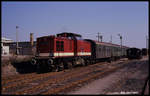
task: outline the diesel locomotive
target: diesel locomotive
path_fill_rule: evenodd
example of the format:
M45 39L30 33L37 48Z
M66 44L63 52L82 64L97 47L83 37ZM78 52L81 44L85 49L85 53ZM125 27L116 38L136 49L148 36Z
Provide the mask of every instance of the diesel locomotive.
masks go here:
M31 63L37 66L37 72L41 72L43 70L55 71L59 71L64 69L67 68L71 68L77 65L81 65L86 66L84 65L92 64L101 59L105 59L109 61L123 57L127 56L126 51L128 48L128 47L110 43L102 42L98 42L94 40L86 39L82 39L82 36L79 34L72 33L66 32L62 32L64 33L57 34L56 36L52 35L48 36L45 36L37 38L36 52L36 56L32 59Z

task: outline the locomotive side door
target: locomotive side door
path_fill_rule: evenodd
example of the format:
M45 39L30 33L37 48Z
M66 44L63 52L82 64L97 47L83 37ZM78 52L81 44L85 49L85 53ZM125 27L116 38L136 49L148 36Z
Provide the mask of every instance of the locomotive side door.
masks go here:
M57 53L56 51L58 57L63 56L64 46L64 41L63 40L59 41L57 39L56 44L56 49Z
M77 56L77 40L75 36L73 36L74 48L74 56Z

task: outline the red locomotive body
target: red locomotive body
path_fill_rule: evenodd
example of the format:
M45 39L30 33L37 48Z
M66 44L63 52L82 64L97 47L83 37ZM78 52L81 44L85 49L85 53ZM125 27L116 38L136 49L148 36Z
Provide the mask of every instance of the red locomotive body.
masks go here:
M84 40L81 39L81 35L72 33L68 33L64 32L65 33L57 34L57 36L45 36L37 38L37 53L35 59L33 61L34 64L38 64L37 65L38 70L39 68L41 69L43 65L46 68L51 69L62 70L63 68L67 68L71 66L73 66L79 64L85 64L89 59L91 55L91 46L90 42L88 42Z
M90 43L82 40L78 40L77 43L77 56L90 56L91 54L91 52Z
M70 34L68 33L62 33L61 35L63 36L58 35L58 37L52 36L46 36L38 38L37 39L37 55L40 57L45 57L50 58L48 57L58 58L63 57L78 56L90 56L91 54L90 46L91 46L89 42L82 40L77 40L77 38L71 38L67 37L67 34ZM62 35L65 34L66 34L66 38L65 36Z
M63 57L74 56L74 41L70 39L61 37L50 36L46 36L44 37L38 38L37 41L37 53L38 57L42 57L49 58L49 57L58 58Z

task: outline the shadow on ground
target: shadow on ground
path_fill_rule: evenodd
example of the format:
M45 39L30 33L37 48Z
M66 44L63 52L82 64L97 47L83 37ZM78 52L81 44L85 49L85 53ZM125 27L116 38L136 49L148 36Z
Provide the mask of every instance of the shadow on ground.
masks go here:
M31 73L36 72L36 66L33 65L28 61L24 62L20 62L20 63L13 62L12 64L15 69L16 67L16 71L21 74Z

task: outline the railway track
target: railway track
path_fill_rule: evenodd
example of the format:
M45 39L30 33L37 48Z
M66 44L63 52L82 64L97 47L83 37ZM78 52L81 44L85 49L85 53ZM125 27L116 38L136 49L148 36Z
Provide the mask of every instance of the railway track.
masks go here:
M65 91L78 85L86 82L92 79L96 78L101 75L103 75L107 72L108 75L108 72L111 72L116 70L118 68L114 68L110 70L109 70L99 73L88 76L86 78L79 80L77 80L73 82L66 84L66 87L65 84L62 84L65 86L62 86L58 88L49 89L47 92L42 93L40 93L45 95L52 94L59 94L59 92Z
M40 82L41 81L42 82L46 82L47 80L48 79L53 80L50 78L60 77L63 73L63 75L67 74L71 72L72 74L74 71L74 74L77 74L78 72L76 69L76 67L73 72L71 71L73 70L66 70L68 71L64 73L63 71L59 72L55 72L55 75L53 72L49 73L48 72L46 76L44 73L41 77L37 76L42 79L38 79L37 77L33 79L24 80L16 83L16 82L8 86L3 86L3 92L6 92L6 94L9 90L10 88L10 90L15 89L17 90L17 88L20 89L20 86L24 87L25 85L29 85L29 84L34 82L35 83L37 81ZM88 67L85 69L90 69ZM98 66L96 65L95 65L96 68ZM77 69L80 70L81 70L81 68ZM93 67L91 68L94 68L94 65ZM105 64L104 62L103 64ZM35 82L34 80L35 80L36 80ZM46 78L47 77L49 78ZM7 90L4 90L5 89Z
M93 71L94 69L91 70L82 72L84 71L83 70L77 71L72 73L72 72L57 78L51 79L47 81L46 81L39 85L26 90L25 91L17 92L17 94L27 93L32 94L33 93L38 94L42 92L43 91L45 91L45 88L49 88L47 89L55 87L55 85L62 85L59 83L67 81L68 82L74 78L82 77L82 76L90 74L91 72L95 72ZM104 69L102 68L100 68L96 70L95 71L100 71ZM49 87L50 86L52 87Z
M32 75L34 74L30 75L28 76L30 77L24 77L17 79L10 80L12 81L7 83L8 84L1 85L3 86L3 90L8 89L16 88L20 86L23 86L29 83L30 83L35 80L43 80L41 79L46 78L53 75L57 74L61 74L62 73L58 73L54 72L56 73L50 73L40 74L36 74Z
M115 70L120 67L116 67L119 66L123 66L122 63L118 63L124 61L118 61L116 62L110 63L102 62L104 63L99 63L82 67L74 68L70 70L67 70L59 72L52 72L43 74L39 74L25 75L27 76L23 78L21 75L19 78L14 78L11 80L7 79L3 79L1 80L6 80L5 83L2 83L2 94L18 94L16 95L25 94L54 94L66 89L67 88L71 88L71 87L84 82L93 78L97 78L96 77L105 73L109 73L109 71L115 71ZM84 69L85 71L83 71L83 67ZM108 70L108 71L104 71L104 70Z
M8 84L10 82L20 81L21 80L32 77L36 75L35 73L31 73L31 74L17 75L9 77L8 77L3 78L2 76L2 85ZM17 79L16 80L16 78L17 78Z

